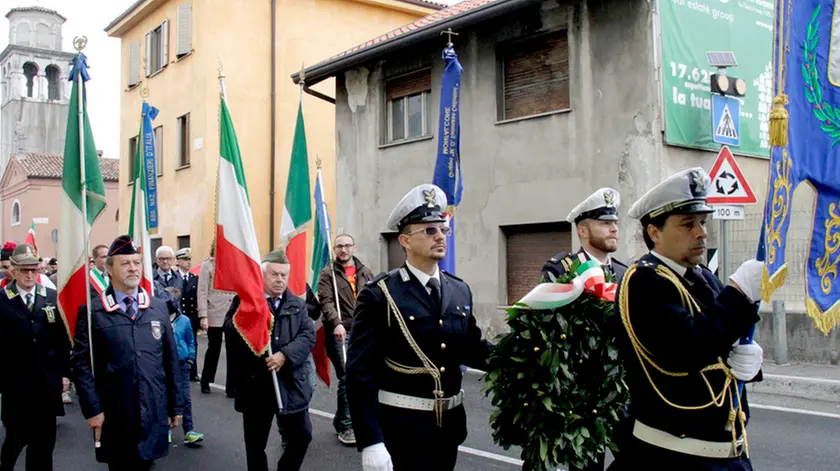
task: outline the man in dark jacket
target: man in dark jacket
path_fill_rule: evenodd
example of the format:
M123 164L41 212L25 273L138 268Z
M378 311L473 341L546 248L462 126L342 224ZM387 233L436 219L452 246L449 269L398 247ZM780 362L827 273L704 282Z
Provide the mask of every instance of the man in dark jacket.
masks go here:
M103 296L93 296L91 310L91 339L88 335L86 305L80 308L77 322L73 360L76 384L83 415L92 429L98 446L96 453L97 461L108 463L111 471L137 471L150 469L154 460L168 455L168 430L179 425L182 418L183 400L179 382L179 360L166 302L152 297L139 285L143 266L141 255L128 236L119 236L110 247L106 266L112 281ZM91 348L95 356L91 364Z
M183 278L183 290L180 301L181 313L189 319L193 330L195 340L200 329L200 324L198 316L197 302L198 280L198 276L189 272L192 268L191 255L191 249L188 247L177 250L176 255L178 274ZM193 363L190 374L190 380L196 382L199 380L196 363ZM198 353L198 344L196 340L196 356Z
M268 466L265 450L272 423L276 419L285 443L284 451L277 465L277 469L287 471L300 470L312 437L312 428L308 409L313 390L310 381L310 365L309 356L315 342L315 331L304 301L287 289L290 266L284 251L279 249L267 255L262 264L266 300L274 317L273 330L270 336L273 355L254 355L233 323L234 317L239 307L239 297L235 298L225 320L225 335L230 337L234 356L233 365L237 373L237 387L234 407L236 411L242 413L248 471L268 471ZM279 409L271 374L276 375L282 407Z
M347 233L336 236L334 246L335 262L325 266L319 274L317 290L327 336L326 345L327 354L334 367L338 379L337 396L337 408L333 423L340 443L350 446L355 445L356 441L352 426L346 394L344 346L352 325L356 299L360 290L373 276L370 270L355 256L355 245L353 237Z
M0 455L0 470L12 471L23 447L27 447L26 470L51 470L56 436L56 415L64 416L64 409L61 396L64 388L63 378L68 376L70 340L57 308L55 291L36 283L38 259L32 247L25 243L17 246L10 257L13 282L5 287L0 296L0 359L0 393L2 397L2 421L6 432Z

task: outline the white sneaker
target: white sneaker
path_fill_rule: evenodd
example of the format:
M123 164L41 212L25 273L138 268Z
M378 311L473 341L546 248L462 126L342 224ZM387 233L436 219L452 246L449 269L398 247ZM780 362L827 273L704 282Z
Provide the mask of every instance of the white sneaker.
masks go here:
M70 404L72 403L72 399L69 393L70 392L65 392L63 393L62 394L62 400L63 404Z

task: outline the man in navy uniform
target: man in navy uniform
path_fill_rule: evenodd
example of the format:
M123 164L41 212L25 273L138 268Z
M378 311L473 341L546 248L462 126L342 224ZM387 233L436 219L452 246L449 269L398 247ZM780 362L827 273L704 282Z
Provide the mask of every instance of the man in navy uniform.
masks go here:
M80 308L77 322L73 360L76 387L83 414L93 431L98 447L96 451L97 461L108 463L111 471L144 471L151 468L153 461L168 454L168 431L181 423L183 402L179 379L179 360L166 301L151 297L140 285L143 264L141 255L129 236L120 236L110 246L106 263L111 282L103 295L92 297L91 316L92 340L88 335L88 324L86 306ZM95 356L91 365L91 347Z
M762 362L762 349L755 342L740 346L739 339L746 335L759 319L755 305L759 300L763 263L752 259L741 265L724 285L702 264L706 251L706 222L711 209L706 203L706 193L711 181L702 168L692 168L672 175L649 191L630 209L629 217L641 221L644 240L650 252L627 270L617 294L616 308L624 327L620 331L621 353L626 365L626 377L632 400L629 411L634 421L632 435L620 458L623 469L751 470L745 431L748 411L746 394L740 395L735 380L750 381L757 380Z
M476 324L470 288L465 282L438 269L438 264L446 255L446 237L450 230L443 213L447 203L444 192L434 185L425 184L412 189L398 204L388 219L387 228L399 232L399 241L408 258L403 268L379 275L364 285L357 300L347 356L346 372L347 392L354 431L365 471L445 470L454 470L459 446L467 436L460 364L485 370L489 348Z
M178 274L182 277L183 283L183 291L181 294L180 303L181 313L187 317L191 322L194 338L198 339L198 333L201 329L198 314L197 292L198 288L198 276L190 272L192 268L191 250L188 246L177 251L175 255L178 268ZM191 381L198 382L199 378L197 370L197 362L194 362L191 369L190 376ZM196 339L196 355L198 355L198 344Z
M22 244L16 247L10 257L11 268L10 273L14 281L5 287L0 295L0 391L2 395L2 422L5 428L5 437L0 454L0 471L12 471L23 447L27 447L25 470L53 470L53 453L56 436L56 416L64 416L62 396L69 367L70 342L67 330L57 308L56 291L37 284L39 259L30 245Z
M614 276L616 281L620 280L627 268L625 264L617 260L610 255L618 249L619 229L617 211L620 204L620 196L618 191L610 188L601 188L575 207L566 218L567 222L574 223L581 247L575 254L570 254L564 251L557 254L548 260L542 268L541 275L542 282L554 282L559 277L569 272L573 263L577 260L584 262L591 259L597 260L602 266L606 273L610 273Z

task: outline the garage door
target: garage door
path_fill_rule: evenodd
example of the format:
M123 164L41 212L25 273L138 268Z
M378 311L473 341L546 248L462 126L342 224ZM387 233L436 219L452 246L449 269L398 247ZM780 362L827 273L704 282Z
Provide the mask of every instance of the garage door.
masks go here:
M539 282L541 266L552 256L561 251L571 251L571 225L565 222L508 226L501 227L506 239L507 302L510 306L530 291Z

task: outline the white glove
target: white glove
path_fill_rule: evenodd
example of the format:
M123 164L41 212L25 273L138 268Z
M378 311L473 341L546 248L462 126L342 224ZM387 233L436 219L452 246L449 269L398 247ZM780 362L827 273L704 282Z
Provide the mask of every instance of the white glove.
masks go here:
M755 302L759 301L761 296L761 279L764 266L764 262L760 262L752 258L744 263L728 278L737 285L744 294L750 301Z
M362 463L364 471L393 471L393 467L390 455L387 450L384 444L380 442L376 444L365 447L362 451Z
M753 379L758 373L761 368L763 361L763 349L755 342L748 344L739 344L732 349L727 359L727 363L730 367L730 369L735 378L741 381L748 381Z

